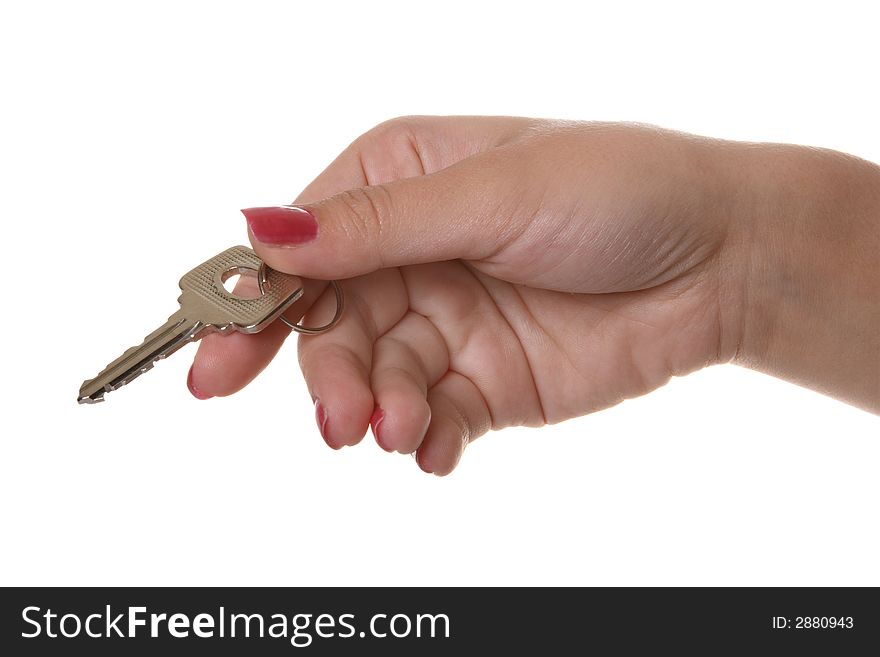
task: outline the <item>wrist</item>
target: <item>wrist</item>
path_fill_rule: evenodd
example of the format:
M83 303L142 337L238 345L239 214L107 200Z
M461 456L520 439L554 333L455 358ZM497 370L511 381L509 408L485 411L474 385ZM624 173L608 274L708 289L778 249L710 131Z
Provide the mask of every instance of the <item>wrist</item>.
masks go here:
M837 152L783 145L767 145L746 148L747 165L741 169L748 180L742 189L750 189L750 210L743 214L734 239L739 265L740 334L734 362L804 385L876 412L880 409L880 223L880 167Z

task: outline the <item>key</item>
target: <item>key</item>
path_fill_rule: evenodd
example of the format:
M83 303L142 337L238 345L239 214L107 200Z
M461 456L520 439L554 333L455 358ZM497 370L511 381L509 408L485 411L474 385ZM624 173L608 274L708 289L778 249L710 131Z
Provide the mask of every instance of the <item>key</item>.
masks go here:
M78 403L95 403L103 401L106 393L116 390L152 368L155 362L172 354L183 346L212 332L224 334L234 331L255 334L274 321L302 295L303 289L300 279L263 266L262 262L250 248L237 246L228 249L200 265L182 277L179 283L182 293L178 299L180 309L169 317L167 322L145 338L142 344L128 350L93 379L85 380L79 390ZM254 299L244 299L225 291L224 282L233 275L249 271L258 272L262 295Z

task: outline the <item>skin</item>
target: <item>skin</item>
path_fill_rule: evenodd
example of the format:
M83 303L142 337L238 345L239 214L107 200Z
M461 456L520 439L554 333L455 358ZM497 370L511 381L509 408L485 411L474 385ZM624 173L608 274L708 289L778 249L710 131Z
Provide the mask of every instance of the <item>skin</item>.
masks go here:
M333 315L333 295L320 280L343 279L348 308L342 322L329 333L299 339L299 360L311 394L319 403L322 435L333 448L357 444L380 413L376 442L386 450L414 454L421 469L441 476L453 471L468 443L489 430L518 425L539 426L590 413L653 390L669 380L713 364L733 362L809 386L876 413L880 410L880 169L871 163L835 152L788 145L738 143L698 137L642 125L568 122L499 117L407 117L384 123L357 139L296 200L318 219L318 238L303 245L266 245L250 236L256 252L272 267L316 280L288 316L315 326ZM202 341L192 369L192 386L202 397L230 395L248 384L274 356L289 332L278 322L259 335L209 336Z

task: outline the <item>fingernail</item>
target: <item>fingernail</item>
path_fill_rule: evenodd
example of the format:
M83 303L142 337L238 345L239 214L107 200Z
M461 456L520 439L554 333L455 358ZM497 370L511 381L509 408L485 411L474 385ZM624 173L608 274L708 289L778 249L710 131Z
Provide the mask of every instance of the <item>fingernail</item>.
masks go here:
M188 372L187 381L187 386L192 395L197 399L202 400L206 400L211 398L214 396L203 393L196 388L193 383L193 369L192 365Z
M318 225L314 216L308 211L302 208L294 206L274 206L250 208L241 210L247 221L250 230L256 240L265 244L276 245L300 245L314 240L318 232Z
M327 442L326 427L328 418L325 410L319 399L315 399L315 416L318 427L322 437Z
M377 443L384 451L391 451L383 442L379 432L379 427L385 417L385 412L378 406L376 406L370 420L370 425Z

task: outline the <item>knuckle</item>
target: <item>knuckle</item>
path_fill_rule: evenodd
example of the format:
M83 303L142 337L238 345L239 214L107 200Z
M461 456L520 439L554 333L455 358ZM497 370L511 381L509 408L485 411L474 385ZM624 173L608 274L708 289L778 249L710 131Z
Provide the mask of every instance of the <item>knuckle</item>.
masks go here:
M368 191L369 188L359 188L344 191L337 197L343 209L341 215L342 221L339 227L345 231L348 237L358 239L369 239L375 237L381 230L380 226L384 212L374 192Z
M425 121L425 117L413 116L401 116L380 123L362 134L349 146L348 150L359 154L365 177L369 183L370 168L368 163L377 157L382 157L388 153L396 153L404 150L416 141L415 137Z
M369 132L362 143L365 160L369 160L373 157L377 157L397 163L399 167L406 169L405 163L410 163L415 159L422 173L424 173L419 135L424 133L426 124L425 117L406 116L396 118L378 125Z
M391 142L404 138L409 138L422 120L422 117L414 116L401 116L383 122L377 125L364 135L378 141Z
M353 241L359 241L364 244L378 247L381 243L385 229L393 212L391 197L384 184L366 187L348 190L339 194L337 198L343 210L340 214L339 228L344 232L347 238Z
M426 149L424 144L431 139L426 138L431 123L430 117L404 116L381 123L360 136L347 149L348 154L354 156L360 166L364 184L372 185L426 173L426 157L430 159L430 149Z

